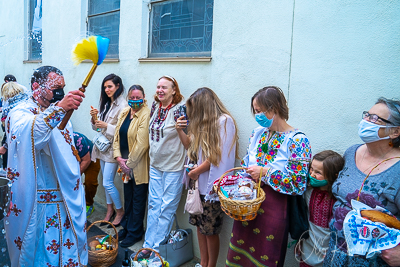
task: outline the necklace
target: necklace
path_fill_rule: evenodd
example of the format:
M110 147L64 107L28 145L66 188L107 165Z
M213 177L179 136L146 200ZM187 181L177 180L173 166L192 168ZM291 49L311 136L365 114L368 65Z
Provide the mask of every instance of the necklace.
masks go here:
M157 118L153 120L150 127L151 139L153 141L159 142L161 136L162 139L163 135L163 123L167 117L169 111L172 107L173 104L172 103L165 109L162 110L162 109L162 105L160 101L157 117ZM162 111L162 115L161 113L161 109Z
M374 161L374 163L364 170L363 173L364 173L372 167L379 163L392 149L389 150L376 161ZM368 149L367 147L362 157L360 164L362 164L363 161L366 153Z
M159 106L158 115L158 119L159 123L162 123L166 118L170 109L171 109L172 105L172 103L168 105L166 109L165 108L165 113L162 119L161 116L162 103L160 102Z

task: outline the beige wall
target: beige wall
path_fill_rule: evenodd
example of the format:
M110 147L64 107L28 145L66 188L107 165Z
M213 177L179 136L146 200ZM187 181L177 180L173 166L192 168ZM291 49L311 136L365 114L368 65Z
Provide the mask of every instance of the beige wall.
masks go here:
M357 126L363 110L368 110L379 96L399 97L400 79L400 36L397 31L400 27L400 1L389 0L335 1L255 0L251 1L233 0L219 0L214 2L214 16L212 58L211 62L138 62L139 57L146 57L148 13L147 0L143 1L121 1L120 46L120 57L118 63L103 63L96 72L89 86L82 107L71 116L74 128L92 138L94 134L89 125L89 108L98 105L101 79L112 72L121 76L126 86L141 84L146 91L147 99L151 101L158 78L165 74L173 75L180 84L183 94L186 98L196 89L203 86L213 88L238 122L240 141L240 156L244 155L250 133L257 125L250 112L250 98L257 90L267 85L276 85L282 88L288 100L290 111L290 124L306 133L310 140L314 153L326 149L334 149L342 154L349 145L361 142L357 134ZM42 65L53 65L64 71L68 91L79 87L91 66L85 63L74 68L70 58L70 52L74 44L85 34L87 0L55 1L43 1L43 59L41 63L22 63L26 59L27 25L26 8L27 0L14 1L0 0L0 78L9 73L13 73L21 83L27 86L34 69ZM221 249L219 265L223 265L233 220L226 218L221 238ZM182 214L182 200L178 219L182 226L187 227L188 214ZM287 266L294 266L292 251L288 251ZM100 186L97 201L104 201L103 190ZM197 257L199 253L195 242Z

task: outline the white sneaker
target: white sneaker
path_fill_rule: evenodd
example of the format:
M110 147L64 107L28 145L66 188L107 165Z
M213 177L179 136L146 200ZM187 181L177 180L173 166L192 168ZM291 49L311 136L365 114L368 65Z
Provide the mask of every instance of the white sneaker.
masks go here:
M202 267L200 263L196 263L195 267Z

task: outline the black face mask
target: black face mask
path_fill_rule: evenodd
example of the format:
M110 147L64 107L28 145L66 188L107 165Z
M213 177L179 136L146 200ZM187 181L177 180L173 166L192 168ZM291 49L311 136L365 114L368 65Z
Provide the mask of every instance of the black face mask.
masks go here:
M49 101L50 103L54 103L63 99L65 95L63 88L58 88L60 89L56 89L52 90L53 94L53 98L50 100Z

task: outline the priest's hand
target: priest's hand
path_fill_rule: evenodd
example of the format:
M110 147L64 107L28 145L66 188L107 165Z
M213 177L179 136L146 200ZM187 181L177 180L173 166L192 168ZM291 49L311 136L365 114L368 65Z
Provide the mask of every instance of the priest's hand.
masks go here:
M85 96L84 93L79 90L73 90L75 91L68 92L62 100L57 103L57 107L58 106L62 108L66 111L73 110L71 109L77 110L80 105L82 101Z

